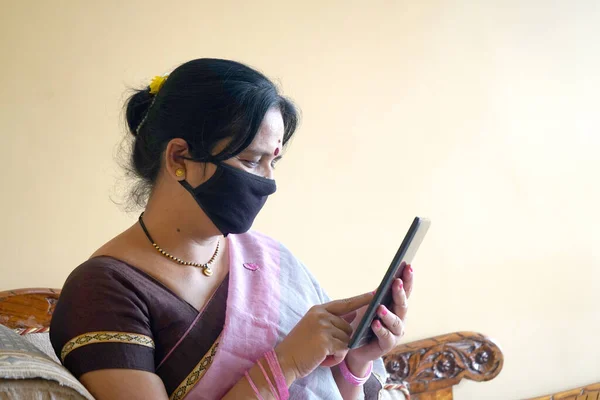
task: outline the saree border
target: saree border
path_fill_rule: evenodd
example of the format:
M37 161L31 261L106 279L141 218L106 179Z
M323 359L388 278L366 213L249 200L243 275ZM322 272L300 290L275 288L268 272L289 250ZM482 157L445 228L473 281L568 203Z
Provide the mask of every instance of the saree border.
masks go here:
M136 344L154 349L155 345L153 339L146 335L128 332L104 331L97 331L95 332L90 332L79 335L67 342L63 347L61 351L61 360L63 363L68 354L74 350L81 347L92 344L105 343L117 343Z
M186 377L169 397L170 400L179 400L183 399L200 380L204 375L210 366L216 354L220 339L220 335L217 339L195 367Z

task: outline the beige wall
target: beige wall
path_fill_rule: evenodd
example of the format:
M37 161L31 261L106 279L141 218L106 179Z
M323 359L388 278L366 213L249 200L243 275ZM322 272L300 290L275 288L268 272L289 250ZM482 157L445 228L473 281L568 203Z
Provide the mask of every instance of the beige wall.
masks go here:
M3 1L0 25L0 106L2 210L0 289L37 286L60 287L69 272L101 244L133 222L137 215L123 213L111 201L120 172L113 157L124 131L120 111L126 86L138 85L190 58L206 56L234 58L255 65L279 81L304 111L302 128L278 173L279 191L257 221L256 227L282 240L306 262L333 297L347 296L375 288L414 214L429 216L434 223L414 266L419 279L411 304L408 340L462 329L481 331L497 339L506 354L505 369L497 379L485 384L463 383L457 391L457 399L515 399L600 380L600 252L599 174L600 8L598 1L458 1L288 2L189 2L185 6L163 1Z

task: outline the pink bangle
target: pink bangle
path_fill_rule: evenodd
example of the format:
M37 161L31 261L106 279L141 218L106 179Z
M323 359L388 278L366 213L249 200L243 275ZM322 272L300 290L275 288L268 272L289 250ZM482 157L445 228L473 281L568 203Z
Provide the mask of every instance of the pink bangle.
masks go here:
M270 368L275 380L279 394L279 399L284 400L289 399L289 392L285 378L282 370L274 350L271 350L265 354L265 358Z
M360 378L353 375L351 371L349 370L345 360L339 364L341 372L346 381L355 386L360 386L364 384L369 378L371 374L373 366L372 360L370 363L365 377Z
M250 377L247 371L244 374L251 387L254 391L256 395L259 400L264 400L264 399L261 395L256 386Z
M258 359L257 363L261 370L264 376L275 399L276 400L280 400L279 395L278 397L278 392L275 388L271 382L268 375L261 362Z

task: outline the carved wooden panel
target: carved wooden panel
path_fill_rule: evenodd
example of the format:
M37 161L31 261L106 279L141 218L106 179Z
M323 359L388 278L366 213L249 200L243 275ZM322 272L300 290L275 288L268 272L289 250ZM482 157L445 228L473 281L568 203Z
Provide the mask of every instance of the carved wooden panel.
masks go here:
M50 321L61 290L40 288L38 289L22 289L0 292L0 324L4 325L12 329L45 328L49 327Z
M529 400L600 400L600 383L594 384L565 391L544 396L534 398Z
M434 391L418 393L411 393L410 400L453 400L453 392L452 387L446 388Z
M423 399L452 399L451 387L459 382L464 378L476 381L484 381L491 380L499 374L503 366L503 355L499 347L490 339L478 333L470 332L458 332L400 345L390 354L384 358L386 368L390 376L387 380L393 383L405 382L414 398ZM432 394L439 397L426 397ZM444 390L450 388L450 391Z

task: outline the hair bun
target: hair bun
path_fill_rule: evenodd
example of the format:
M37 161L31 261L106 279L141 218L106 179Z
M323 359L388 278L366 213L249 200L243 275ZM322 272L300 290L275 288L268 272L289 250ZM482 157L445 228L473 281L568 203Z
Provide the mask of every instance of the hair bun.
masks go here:
M129 130L133 136L137 136L137 129L146 116L151 105L154 97L150 92L149 88L144 88L146 89L136 91L129 99L127 102L126 111L126 118Z

